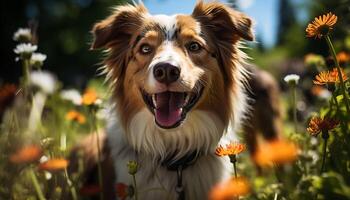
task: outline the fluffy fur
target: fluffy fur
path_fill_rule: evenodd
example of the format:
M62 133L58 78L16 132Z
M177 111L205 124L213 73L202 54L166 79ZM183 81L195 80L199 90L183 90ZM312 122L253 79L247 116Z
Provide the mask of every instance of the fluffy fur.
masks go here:
M184 170L183 175L183 183L187 199L206 199L209 190L214 184L230 175L230 162L225 158L217 157L214 153L216 147L227 131L236 129L239 125L246 107L246 98L244 92L245 70L242 66L245 56L239 49L240 39L253 40L253 35L251 30L252 22L247 16L220 3L204 3L200 1L195 7L192 15L177 15L171 16L159 15L151 16L143 5L134 5L118 6L111 16L95 25L93 29L94 41L91 48L106 48L105 71L110 82L113 94L112 102L114 102L107 131L107 138L115 168L116 182L131 184L132 180L127 171L126 164L128 160L136 160L140 166L136 176L139 191L150 191L140 193L140 199L176 199L175 187L176 183L176 172L170 171L161 165L162 161L170 155L176 155L171 159L175 161L185 155L195 151L200 152L200 156L195 163ZM203 91L194 106L186 113L186 117L180 125L174 128L161 128L155 122L155 116L149 109L143 99L142 91L150 95L167 91L176 92L199 93L199 89ZM180 78L175 82L167 85L159 83L153 75L154 67L161 62L167 62L181 69ZM194 41L200 45L200 51L193 51L188 48ZM151 48L151 53L142 53L145 43Z

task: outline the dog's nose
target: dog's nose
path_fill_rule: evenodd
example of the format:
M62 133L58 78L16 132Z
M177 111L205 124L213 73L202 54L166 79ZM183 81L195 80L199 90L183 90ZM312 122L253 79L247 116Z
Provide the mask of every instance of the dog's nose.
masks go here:
M159 64L155 65L153 72L155 79L160 82L165 84L169 84L179 79L180 75L180 68L173 65L169 63L157 63Z

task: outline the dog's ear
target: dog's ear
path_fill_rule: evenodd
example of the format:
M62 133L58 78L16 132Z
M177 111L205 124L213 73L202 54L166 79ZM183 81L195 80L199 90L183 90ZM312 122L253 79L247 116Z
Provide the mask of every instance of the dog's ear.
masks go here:
M210 30L210 32L213 32L217 38L228 41L234 41L240 38L250 41L254 41L254 35L252 29L252 21L249 17L242 13L220 3L215 2L209 3L203 3L203 1L199 1L195 7L192 16L199 21L202 25Z
M132 5L118 6L115 10L113 14L105 19L95 24L92 30L92 35L93 33L94 38L93 42L91 46L91 49L103 48L107 48L111 47L115 43L120 43L121 42L125 44L129 41L132 35L142 24L143 18L147 12L147 9L141 4L138 5Z

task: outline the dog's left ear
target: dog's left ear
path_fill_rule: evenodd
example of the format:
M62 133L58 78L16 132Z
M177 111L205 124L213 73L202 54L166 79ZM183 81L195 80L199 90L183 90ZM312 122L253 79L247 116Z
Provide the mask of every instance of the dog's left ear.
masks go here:
M200 0L195 7L192 16L196 19L201 23L203 27L210 29L210 32L213 32L217 38L228 41L236 41L240 38L250 41L254 41L254 35L252 29L252 21L249 17L242 13L220 3L215 2L211 3L204 3Z

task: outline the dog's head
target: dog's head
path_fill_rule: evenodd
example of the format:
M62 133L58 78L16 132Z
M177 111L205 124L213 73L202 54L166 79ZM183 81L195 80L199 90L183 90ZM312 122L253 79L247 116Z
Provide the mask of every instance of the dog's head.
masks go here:
M148 137L156 138L172 138L174 144L180 142L176 140L185 140L188 144L192 144L191 140L200 140L208 137L206 132L211 129L216 129L216 135L208 139L215 143L220 138L223 131L228 125L231 119L238 119L242 96L241 92L243 71L241 64L244 56L238 49L238 44L241 39L254 40L251 28L252 22L247 16L220 3L208 3L198 2L191 15L184 15L180 14L171 16L161 15L151 15L143 5L129 5L117 7L113 14L106 19L96 24L93 29L94 40L91 48L106 48L108 53L105 63L108 76L112 82L119 116L126 132L138 132L138 136L127 136L133 138L138 137L144 139L142 143L147 143ZM200 132L196 136L195 132Z

